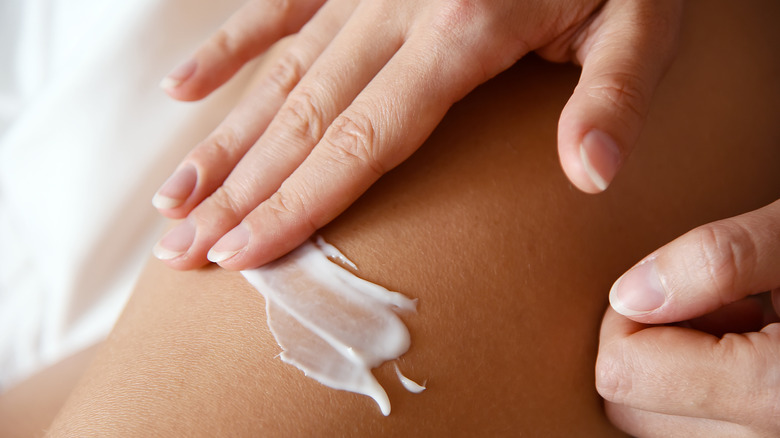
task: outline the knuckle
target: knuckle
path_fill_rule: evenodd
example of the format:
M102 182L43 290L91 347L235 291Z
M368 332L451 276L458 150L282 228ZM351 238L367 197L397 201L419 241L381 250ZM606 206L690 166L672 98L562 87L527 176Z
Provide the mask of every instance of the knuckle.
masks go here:
M757 248L748 230L734 223L716 222L697 228L694 232L693 237L698 247L698 255L696 264L694 268L705 275L709 285L720 298L722 304L728 304L735 299L743 286L743 280L752 276L757 259Z
M642 79L636 75L631 73L611 73L609 78L605 81L601 82L597 85L591 86L588 90L588 95L605 102L621 111L626 111L630 114L639 119L644 119L646 115L645 103L646 101L645 93L640 84L642 84Z
M270 209L282 215L295 215L301 212L304 204L301 198L294 193L290 193L286 191L280 190L276 192L268 199L267 204Z
M256 53L258 36L262 35L265 31L280 28L286 22L285 18L295 12L292 0L265 0L261 2L248 2L232 16L228 20L228 21L213 34L210 40L212 45L219 51L231 57L237 57L243 62L253 57ZM248 26L249 21L256 21L258 17L270 17L270 21L258 26ZM274 11L270 15L269 11Z
M280 57L269 71L266 79L274 89L275 88L280 94L285 95L289 94L294 87L298 84L305 73L305 69L299 56L293 50L288 50Z
M311 92L305 90L298 90L290 95L283 107L279 112L277 116L280 122L284 127L285 131L293 135L293 137L299 140L304 140L304 144L314 144L321 138L323 133L324 119L323 113L316 103Z
M217 30L211 38L211 42L218 52L229 58L237 57L243 59L244 54L242 53L241 46L238 40L232 32L224 27Z
M286 12L287 13L293 10L293 2L290 0L268 0L268 4L264 4L264 8L271 10L275 10L281 12L286 16Z
M329 156L333 159L350 167L357 167L371 170L377 176L384 174L386 170L380 160L378 150L376 138L376 131L372 122L368 116L356 113L351 115L342 114L333 122L324 139L323 145L328 148Z
M479 10L477 4L472 0L441 0L438 12L435 16L433 23L433 29L440 30L445 34L451 34L453 29L461 29L473 22Z
M226 127L222 127L213 132L205 141L194 153L196 160L208 164L217 163L227 161L233 162L237 157L235 156L243 154L242 142L235 130Z
M318 227L312 221L307 210L307 204L305 201L304 196L297 191L280 189L276 192L266 201L265 206L271 210L279 221L291 223L296 223L303 222L304 226L308 228L309 232L314 232Z
M227 53L231 53L233 44L231 34L224 28L219 28L213 35L211 40L213 45L222 52Z
M208 199L207 204L203 205L208 207L206 216L213 225L221 227L229 226L243 219L246 213L246 206L251 205L251 199L242 191L228 185L223 185L216 190Z

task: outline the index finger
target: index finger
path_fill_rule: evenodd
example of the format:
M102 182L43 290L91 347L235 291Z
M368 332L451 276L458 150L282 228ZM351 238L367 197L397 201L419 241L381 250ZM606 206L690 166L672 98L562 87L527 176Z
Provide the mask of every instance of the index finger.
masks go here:
M779 402L780 368L780 324L767 325L762 331L744 334L728 334L720 338L699 331L677 327L663 326L650 327L627 319L610 308L606 312L601 329L601 336L596 368L597 391L608 401L641 410L671 415L715 419L742 424L767 421L767 416L777 418Z

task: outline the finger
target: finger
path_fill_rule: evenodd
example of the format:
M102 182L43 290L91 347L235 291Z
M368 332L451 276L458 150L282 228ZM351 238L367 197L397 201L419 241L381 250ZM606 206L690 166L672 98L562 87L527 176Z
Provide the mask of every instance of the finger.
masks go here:
M270 197L305 158L320 139L327 127L382 67L403 42L403 35L398 20L376 20L375 4L369 3L364 7L356 9L348 21L291 92L259 140L244 156L221 186L187 216L195 231L189 249L183 253L160 253L170 257L166 260L170 266L185 269L197 266L206 261L206 252L216 241L237 224L253 209Z
M724 305L754 294L774 289L780 285L780 199L772 204L750 213L702 226L682 236L658 250L627 272L614 284L610 293L610 303L618 312L638 321L646 323L665 323L685 320L708 313Z
M654 90L671 61L675 51L682 4L679 0L639 0L641 1L607 2L597 16L584 31L585 39L577 48L576 57L583 67L580 80L561 115L558 131L559 156L565 173L575 186L588 193L597 193L606 189L633 148L644 124Z
M720 338L690 329L662 326L646 328L608 309L603 321L596 370L596 389L607 401L636 409L664 414L718 420L746 425L770 424L777 414L779 380L776 365L780 359L780 325L774 324L757 333L729 334Z
M171 218L183 218L204 199L215 191L224 181L240 160L266 129L291 91L338 32L351 14L351 5L346 1L328 3L320 9L283 50L282 55L270 61L271 66L260 72L261 76L254 88L231 112L221 124L185 158L174 173L160 188L153 199L153 204L164 215Z
M458 43L448 41L432 41L426 37L410 38L393 58L328 129L323 138L297 170L290 176L273 196L248 215L241 225L221 239L209 253L209 259L229 269L243 269L261 265L289 251L344 210L381 175L405 159L425 140L453 102L484 80L485 70L475 62L465 62Z
M660 438L689 437L695 436L713 438L723 438L760 436L753 433L744 426L728 422L702 418L686 417L662 414L636 409L621 405L605 402L605 410L608 417L613 424L625 432L633 436L651 438L656 437Z
M186 101L201 99L226 81L247 62L267 49L274 43L285 36L297 32L314 14L325 0L304 0L290 1L268 0L251 0L240 9L202 46L197 50L193 57L176 68L161 82L160 86L173 98Z

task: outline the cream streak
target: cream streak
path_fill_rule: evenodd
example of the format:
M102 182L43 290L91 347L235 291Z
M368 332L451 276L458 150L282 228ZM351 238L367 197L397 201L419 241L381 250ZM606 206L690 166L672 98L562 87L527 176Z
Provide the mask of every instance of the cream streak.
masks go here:
M355 265L333 246L318 237L316 242L308 241L284 257L260 268L242 271L245 278L265 297L269 327L283 350L280 356L283 361L300 369L308 376L330 387L367 395L376 401L384 415L389 415L391 407L385 391L370 371L386 361L396 359L408 350L410 343L409 332L396 313L403 311L415 312L417 301L359 278L332 260L355 269ZM425 388L407 380L399 371L398 375L405 387L413 392L420 392Z

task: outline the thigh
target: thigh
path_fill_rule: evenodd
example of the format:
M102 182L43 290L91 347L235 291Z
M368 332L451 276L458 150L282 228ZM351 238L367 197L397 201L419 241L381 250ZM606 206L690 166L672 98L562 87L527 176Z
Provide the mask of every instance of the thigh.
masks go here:
M593 376L599 324L611 282L641 256L695 225L757 207L778 197L780 88L776 85L778 36L767 9L778 10L772 1L744 3L690 2L680 56L659 91L638 150L606 194L586 196L570 186L559 167L555 147L557 117L577 79L577 69L528 58L458 102L420 151L388 175L321 233L357 264L362 277L419 299L418 313L403 316L412 336L412 347L400 360L409 376L429 383L423 394L407 394L396 380L391 363L374 370L393 404L393 414L384 418L370 398L324 387L275 357L280 351L266 325L263 298L237 274L213 268L174 273L153 260L147 267L124 314L53 426L53 434L222 435L346 436L489 435L605 436L615 433L603 415Z

